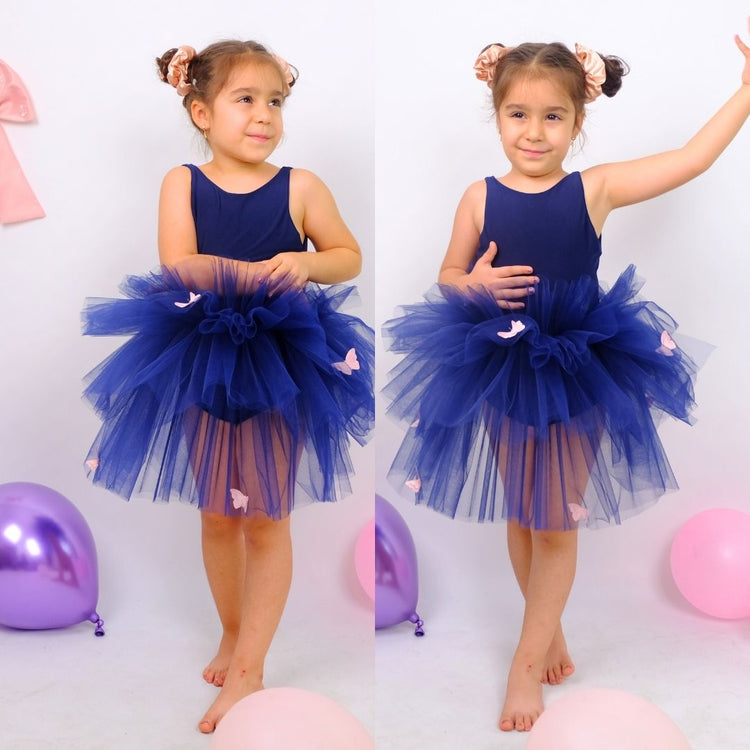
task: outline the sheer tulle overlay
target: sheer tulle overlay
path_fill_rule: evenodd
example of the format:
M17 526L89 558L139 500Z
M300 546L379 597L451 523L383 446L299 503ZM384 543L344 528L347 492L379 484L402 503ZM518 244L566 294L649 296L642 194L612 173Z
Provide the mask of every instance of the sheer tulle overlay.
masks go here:
M465 517L480 521L512 519L527 527L554 530L619 523L677 485L655 426L664 413L690 424L697 361L706 359L710 346L674 336L676 322L657 305L637 298L641 285L631 265L608 292L600 290L594 278L586 276L572 282L542 280L522 311L503 311L487 292L462 293L451 287L437 287L421 303L404 308L404 315L386 323L384 331L392 350L406 355L394 369L385 391L391 400L389 411L410 425L389 473L392 482L416 494L416 500L452 517Z
M85 462L94 482L126 498L141 494L162 502L177 498L209 511L230 515L263 515L278 519L306 501L329 502L350 491L350 438L363 445L374 421L373 376L375 335L359 318L338 311L353 291L353 287L308 285L304 290L273 291L251 273L239 274L230 263L218 263L212 268L210 283L199 284L172 270L127 278L122 287L125 299L89 299L82 315L85 335L129 335L130 339L87 375L84 395L104 421ZM306 497L293 493L296 484L304 490Z

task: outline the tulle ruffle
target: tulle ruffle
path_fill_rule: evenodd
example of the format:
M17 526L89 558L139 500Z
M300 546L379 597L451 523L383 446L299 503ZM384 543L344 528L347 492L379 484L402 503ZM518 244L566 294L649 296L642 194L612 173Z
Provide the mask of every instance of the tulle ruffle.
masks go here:
M137 494L163 501L177 498L226 515L262 515L280 519L306 500L329 502L350 491L351 462L348 447L351 438L361 444L366 441L374 420L373 379L374 353L373 332L359 319L338 310L353 293L353 287L308 285L304 290L271 291L265 283L247 275L240 277L229 264L216 264L209 288L199 288L172 270L127 278L122 287L125 299L89 299L83 314L84 333L91 335L130 335L130 339L86 376L85 397L104 421L86 461L94 482L127 498ZM309 498L295 497L295 483L303 489Z
M416 500L449 515L484 521L512 519L527 527L558 530L617 523L677 486L655 426L664 413L690 424L697 363L675 339L676 322L656 304L637 298L641 286L631 265L608 292L600 292L595 279L586 276L572 282L541 282L521 313L503 311L489 294L476 291L463 294L450 287L435 288L422 303L405 308L403 316L385 323L392 350L407 355L393 370L385 392L391 399L389 411L411 425L390 470L391 481L416 493ZM710 347L697 345L703 358Z

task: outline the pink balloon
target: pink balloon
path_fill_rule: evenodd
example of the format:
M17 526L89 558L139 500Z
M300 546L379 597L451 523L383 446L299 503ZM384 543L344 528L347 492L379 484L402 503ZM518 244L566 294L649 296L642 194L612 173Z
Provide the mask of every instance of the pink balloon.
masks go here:
M698 609L705 613L718 618L735 619L750 617L750 514L730 509L712 509L698 514L690 519L680 528L672 544L670 559L671 569L676 585L685 598Z
M277 750L281 748L299 750L374 750L374 741L364 727L355 717L333 700L315 693L295 688L271 688L256 692L244 698L234 705L221 720L214 734L210 750Z
M573 692L551 704L543 713L534 725L529 735L525 750L690 750L690 746L684 735L665 713L643 698L623 691L607 689L588 689Z
M355 568L358 579L364 590L371 600L375 601L375 519L373 518L362 530L359 535L355 544Z

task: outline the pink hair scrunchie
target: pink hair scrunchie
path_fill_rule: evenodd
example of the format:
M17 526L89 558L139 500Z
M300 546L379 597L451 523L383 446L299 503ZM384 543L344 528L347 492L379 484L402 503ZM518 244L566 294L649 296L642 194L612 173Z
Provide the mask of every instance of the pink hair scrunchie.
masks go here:
M475 74L477 79L485 81L491 87L497 64L501 60L514 48L508 47L495 43L490 45L483 50L477 58L474 65Z
M196 55L196 51L193 47L185 45L178 47L168 65L166 77L161 78L174 87L180 96L184 96L188 94L192 87L192 83L188 77L188 67L190 62Z
M606 79L606 71L604 63L600 55L596 52L582 45L575 43L575 54L579 61L585 73L585 103L590 103L600 96L602 92L602 85Z
M297 69L292 66L283 58L273 53L272 56L281 69L283 81L288 90L295 82L298 75Z

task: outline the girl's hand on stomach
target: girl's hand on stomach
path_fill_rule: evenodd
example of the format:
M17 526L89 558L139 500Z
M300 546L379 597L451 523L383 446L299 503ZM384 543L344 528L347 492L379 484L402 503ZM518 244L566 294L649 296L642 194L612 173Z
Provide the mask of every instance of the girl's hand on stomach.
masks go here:
M488 248L476 262L471 272L464 277L459 285L460 288L483 287L491 293L501 308L508 310L516 310L525 308L523 300L535 291L535 285L539 281L538 277L532 275L533 269L529 266L515 265L492 267L492 261L497 254L497 246L495 242L491 242Z

